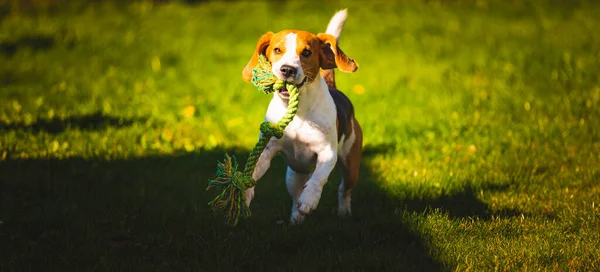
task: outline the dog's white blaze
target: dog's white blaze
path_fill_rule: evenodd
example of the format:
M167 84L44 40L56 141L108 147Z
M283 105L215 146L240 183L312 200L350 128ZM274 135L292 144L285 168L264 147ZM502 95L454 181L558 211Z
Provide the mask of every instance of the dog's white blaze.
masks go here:
M292 67L297 68L297 73L294 78L295 81L297 81L304 78L304 75L299 56L297 54L297 33L288 33L285 38L285 53L277 62L273 63L272 67L272 71L278 78L283 79L284 78L280 70L283 65L288 65Z

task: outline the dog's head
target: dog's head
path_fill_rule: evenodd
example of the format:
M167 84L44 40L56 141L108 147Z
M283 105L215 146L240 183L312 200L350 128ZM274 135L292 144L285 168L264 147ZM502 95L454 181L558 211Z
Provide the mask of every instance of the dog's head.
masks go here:
M258 63L258 57L261 53L272 63L272 73L279 79L299 85L312 82L319 76L319 69L330 69L337 68L345 72L353 72L358 69L358 65L355 61L351 59L340 49L334 36L322 33L315 35L306 31L290 30L285 30L278 33L269 32L263 35L258 41L254 52L250 60L242 72L242 77L245 81L250 82L252 75L252 70Z

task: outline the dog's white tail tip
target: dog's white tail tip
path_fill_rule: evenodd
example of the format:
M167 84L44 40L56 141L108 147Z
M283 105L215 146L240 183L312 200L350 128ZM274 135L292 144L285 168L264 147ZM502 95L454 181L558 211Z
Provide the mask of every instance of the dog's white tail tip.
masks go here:
M335 13L331 20L330 21L327 27L326 33L331 35L335 37L337 41L338 40L339 40L340 35L346 19L347 17L347 9L343 9Z

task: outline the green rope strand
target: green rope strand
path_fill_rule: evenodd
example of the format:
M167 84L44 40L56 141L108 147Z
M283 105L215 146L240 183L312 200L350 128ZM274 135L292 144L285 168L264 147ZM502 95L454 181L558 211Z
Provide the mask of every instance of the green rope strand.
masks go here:
M271 65L262 54L259 57L259 64L252 71L253 76L252 83L260 90L267 94L269 94L280 89L285 85L290 96L286 113L276 124L268 122L264 122L260 124L261 137L253 149L248 158L243 172L237 171L238 164L236 158L225 154L225 160L218 163L216 175L215 179L208 181L208 186L207 190L216 187L222 187L223 189L209 204L214 211L224 211L227 223L232 226L236 225L240 216L246 218L251 215L250 208L246 205L245 190L255 186L256 182L252 177L255 168L259 158L271 138L275 137L279 139L283 137L283 131L293 119L298 109L299 100L298 87L294 84L285 82L274 76L271 72Z

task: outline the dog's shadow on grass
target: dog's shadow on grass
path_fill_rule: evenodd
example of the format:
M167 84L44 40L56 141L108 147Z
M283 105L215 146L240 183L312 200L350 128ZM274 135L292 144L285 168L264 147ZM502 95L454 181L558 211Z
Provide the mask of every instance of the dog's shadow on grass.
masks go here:
M20 37L18 39L10 41L4 41L0 42L0 54L11 55L15 54L19 49L24 48L29 48L34 51L43 50L48 50L52 48L55 44L55 40L53 36L39 34L35 35L28 35Z
M207 204L218 192L205 190L208 179L214 175L217 163L225 152L233 153L243 162L249 151L216 149L174 155L112 160L74 158L63 160L6 159L0 163L0 237L4 241L0 254L9 258L0 268L29 269L36 270L50 268L61 270L77 267L146 270L169 269L180 270L184 269L213 271L232 270L417 270L434 271L447 270L450 265L438 261L426 238L397 215L399 209L421 212L431 208L439 208L456 217L471 216L486 218L490 213L485 203L478 200L471 190L434 199L400 199L392 197L373 182L378 176L367 168L362 168L361 180L353 197L354 217L341 219L335 215L339 174L335 172L324 190L319 208L300 226L289 226L287 222L291 205L284 182L285 166L282 158L275 158L271 168L257 186L256 197L251 206L253 214L249 219L241 219L237 227L223 225L223 215L212 212ZM365 160L386 148L382 147L366 149Z
M435 197L427 196L416 196L401 198L392 196L391 193L387 192L378 185L384 178L373 172L367 167L361 168L363 175L363 179L376 182L367 182L363 185L367 188L363 191L370 192L377 192L384 195L380 197L387 202L386 207L396 207L396 210L402 210L410 212L423 213L438 210L446 214L453 219L457 219L469 217L485 220L489 220L493 217L512 217L524 215L533 215L516 209L511 209L505 208L497 210L493 209L478 197L479 190L498 192L507 190L511 184L488 184L484 183L476 184L477 181L464 182L465 186L462 190L456 190L449 192L443 192ZM391 152L396 148L392 145L381 145L365 149L365 159L369 159L376 155L380 155ZM541 216L553 218L554 214L542 214Z
M80 116L75 116L64 118L55 117L51 119L40 119L30 124L22 123L5 123L0 120L0 132L5 131L9 131L20 130L33 133L46 132L52 134L56 134L61 133L68 129L89 130L103 130L109 127L113 127L117 128L130 126L135 122L145 121L141 119L129 119L111 116L98 112Z

